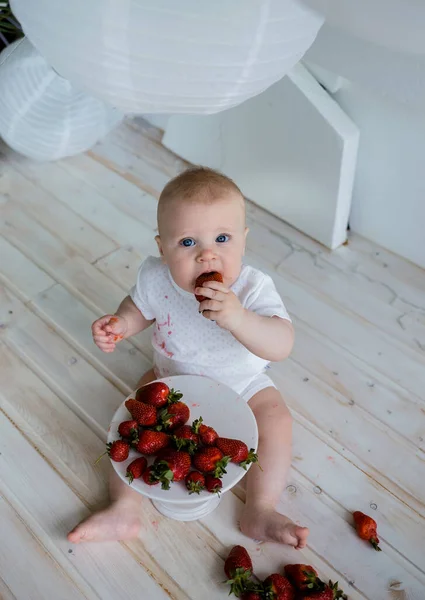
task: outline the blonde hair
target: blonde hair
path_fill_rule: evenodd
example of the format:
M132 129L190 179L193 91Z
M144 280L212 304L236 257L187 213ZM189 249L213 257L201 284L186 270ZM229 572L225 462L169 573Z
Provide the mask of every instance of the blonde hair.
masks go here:
M242 192L233 180L227 176L211 168L200 166L196 166L187 169L171 180L167 184L164 188L160 196L157 210L158 224L166 206L174 200L181 200L191 202L203 202L210 203L219 198L222 198L223 193L231 193L239 195L244 205L244 198Z

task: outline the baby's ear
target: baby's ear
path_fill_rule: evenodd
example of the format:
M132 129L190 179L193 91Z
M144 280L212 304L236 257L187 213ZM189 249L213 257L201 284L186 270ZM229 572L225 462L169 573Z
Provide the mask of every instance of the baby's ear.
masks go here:
M159 235L158 235L154 237L157 244L160 255L163 262L165 262L164 255L163 251L162 246L161 240Z

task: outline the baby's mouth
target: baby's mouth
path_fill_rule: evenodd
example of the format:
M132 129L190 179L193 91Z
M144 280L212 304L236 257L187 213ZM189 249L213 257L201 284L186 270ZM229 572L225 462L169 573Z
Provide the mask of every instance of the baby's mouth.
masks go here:
M203 276L210 275L214 275L212 274L218 273L218 271L210 270L206 270L201 273L200 273L198 277L202 275Z
M207 281L218 281L223 282L223 277L222 273L216 270L206 270L204 271L198 275L194 283L194 287L202 287L202 284Z

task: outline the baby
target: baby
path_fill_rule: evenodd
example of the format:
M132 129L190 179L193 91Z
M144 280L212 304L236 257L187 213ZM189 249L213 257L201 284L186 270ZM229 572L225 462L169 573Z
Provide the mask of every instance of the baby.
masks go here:
M230 386L248 402L256 418L259 432L258 457L263 470L254 464L246 475L246 502L240 521L241 531L255 540L276 541L300 549L305 547L309 529L297 525L276 510L291 462L291 416L278 390L264 371L269 361L281 361L290 354L295 339L291 321L270 277L256 269L242 264L248 230L245 224L245 205L242 193L231 179L210 169L199 167L187 170L168 183L161 194L158 205L158 245L160 258L150 257L141 264L135 285L113 315L105 315L92 324L94 342L103 352L113 352L120 339L128 338L151 326L155 366L143 376L138 387L165 375L194 374L208 376ZM110 482L110 505L78 525L67 537L72 542L127 539L138 535L142 522L142 497L112 471ZM221 273L224 282L208 281L200 288L194 287L199 274L213 271ZM195 293L206 298L200 303L196 300Z

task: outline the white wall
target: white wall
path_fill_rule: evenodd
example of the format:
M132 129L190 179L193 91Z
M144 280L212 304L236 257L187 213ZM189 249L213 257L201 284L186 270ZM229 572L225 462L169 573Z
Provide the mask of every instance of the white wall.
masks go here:
M360 128L360 141L357 170L354 187L350 225L353 230L424 267L425 263L425 122L425 1L414 0L303 0L312 6L321 6L328 19L304 58L349 80L352 84L344 85L333 97Z
M318 83L303 65L298 64L281 80L262 93L236 107L214 115L175 115L170 118L163 140L164 145L190 162L218 168L235 180L249 199L330 248L335 248L345 242L355 173L359 133L357 128L340 107Z
M332 96L360 129L360 138L350 220L350 229L425 268L425 108L405 104L378 93L369 91L356 84L344 83L341 89ZM166 129L168 117L161 115L159 120L152 119L156 125Z
M421 0L300 0L304 3L325 16L327 25L340 31L346 36L364 42L370 42L382 48L414 54L425 54L425 38L423 34L423 26L425 19L425 3ZM326 39L327 35L322 28L318 37ZM345 64L347 58L343 55L343 63Z
M360 141L350 220L351 229L400 255L425 268L425 106L420 108L401 103L391 98L367 91L355 84L347 84L334 94L334 98L358 126L360 130Z
M425 103L425 52L416 54L382 46L375 42L357 37L351 33L332 25L325 23L313 44L305 55L304 60L318 65L355 83L373 91L387 95L404 103L422 109ZM424 15L421 22L422 30L425 20L425 2L423 2L423 9ZM387 18L385 26L391 23L391 19ZM422 36L425 44L425 35Z

